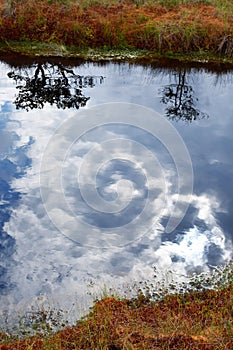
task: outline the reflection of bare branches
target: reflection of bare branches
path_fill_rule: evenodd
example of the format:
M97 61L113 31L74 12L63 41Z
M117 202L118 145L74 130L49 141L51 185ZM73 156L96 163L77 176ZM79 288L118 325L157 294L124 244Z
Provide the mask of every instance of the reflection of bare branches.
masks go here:
M166 115L169 119L176 120L185 120L191 122L198 119L208 118L208 115L195 107L195 102L199 100L193 97L194 91L191 85L188 85L186 81L186 69L180 69L177 75L175 75L177 79L176 83L174 83L164 86L161 91L162 95L161 102L166 104Z
M55 105L59 108L65 109L66 108L74 108L78 109L80 107L85 106L89 98L84 96L82 92L83 88L96 86L95 85L97 81L101 83L103 82L103 77L84 76L76 75L73 70L65 67L60 64L38 63L36 64L34 74L30 76L31 69L29 72L25 69L23 75L20 70L19 74L13 71L8 73L8 77L13 79L16 82L19 92L14 103L15 103L17 109L24 109L28 110L36 108L42 109L47 102L51 105Z

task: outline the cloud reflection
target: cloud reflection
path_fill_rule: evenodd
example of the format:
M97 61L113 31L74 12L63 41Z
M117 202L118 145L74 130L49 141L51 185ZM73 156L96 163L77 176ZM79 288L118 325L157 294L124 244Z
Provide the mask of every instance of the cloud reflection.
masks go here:
M58 232L47 216L40 195L39 173L41 157L51 136L64 119L64 112L45 105L43 124L41 120L41 111L33 110L28 113L23 111L13 114L14 124L10 133L4 133L6 142L1 144L1 149L4 154L9 153L14 144L25 155L33 161L22 176L14 178L11 184L15 191L24 192L17 204L17 208L4 224L4 230L17 244L17 250L9 253L15 261L14 266L8 267L12 282L16 287L2 299L2 308L9 302L13 311L24 300L26 304L32 298L47 294L64 305L68 299L72 302L76 295L78 300L86 294L88 281L92 280L101 286L105 284L119 286L135 281L153 278L155 264L163 270L169 269L185 274L195 271L208 270L209 265L219 264L230 259L232 255L231 231L226 237L226 231L230 229L219 218L230 211L229 189L226 185L230 178L232 129L230 104L232 87L225 90L223 96L218 96L215 90L210 92L208 77L204 76L201 83L202 102L208 94L215 94L210 109L211 118L204 122L208 128L198 124L193 129L179 127L192 156L196 181L194 194L191 198L191 208L184 221L172 234L164 235L166 219L169 215L175 201L176 173L174 165L159 143L152 143L150 136L146 137L136 129L117 128L96 129L95 133L84 136L68 153L63 169L63 185L70 207L84 219L94 220L90 210L81 200L81 192L77 185L78 170L85 156L93 146L98 146L101 151L102 139L108 140L115 136L130 136L153 151L157 150L160 163L162 164L167 185L167 198L165 211L143 238L121 249L113 246L109 249L101 249L104 240L99 234L102 223L96 228L92 228L94 240L98 241L98 248L93 249L76 244ZM156 86L151 86L151 81L142 86L141 82L142 76L151 77L151 71L136 67L137 78L130 77L130 86L125 87L125 74L121 75L115 66L109 65L106 82L106 87L102 86L100 90L96 89L91 102L130 99L126 94L131 90L134 99L156 109L161 107L158 100L153 99L154 94L161 83L156 80ZM141 206L147 195L147 188L142 165L135 162L126 166L121 159L116 162L109 162L97 173L98 192L108 201L116 199L117 183L125 176L134 180L132 185L135 210ZM63 202L57 202L55 197L47 198L57 210L57 213L66 229L75 231L78 227L70 227L69 213L64 210ZM161 194L158 190L159 181L155 178L151 184L158 198ZM125 201L129 197L127 184L122 183L122 189ZM88 182L94 155L92 154L90 166L85 173ZM157 207L152 203L150 209L152 215L157 215ZM101 74L101 67L92 67L93 74ZM82 67L79 74L86 75L90 67ZM224 166L217 173L216 168L220 161ZM221 179L224 174L229 174L224 184ZM222 109L229 116L222 120ZM224 108L219 104L224 96ZM224 135L225 143L219 139ZM29 135L34 142L29 143ZM132 232L126 232L129 238ZM126 217L134 212L127 212ZM188 201L184 195L183 202Z

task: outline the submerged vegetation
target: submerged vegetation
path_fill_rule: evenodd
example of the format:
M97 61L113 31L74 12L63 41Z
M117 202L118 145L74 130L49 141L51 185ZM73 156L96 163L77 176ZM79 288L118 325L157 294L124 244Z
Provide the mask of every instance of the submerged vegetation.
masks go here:
M167 278L162 279L157 285L146 282L142 283L135 298L127 299L110 296L96 301L89 314L72 326L67 326L62 330L55 332L50 331L51 324L56 324L56 317L49 309L48 313L44 310L39 313L37 318L32 323L33 328L39 330L34 336L22 337L11 336L4 333L0 334L0 350L34 350L91 349L114 350L153 349L158 350L162 349L223 350L233 350L233 265L229 264L225 267L217 269L210 275L204 274L198 275L190 279L189 283L174 284L172 280L167 284Z
M120 50L128 50L134 54L135 50L142 50L145 56L149 52L158 55L173 57L185 56L187 58L192 59L217 57L231 61L233 57L233 2L229 0L39 0L0 0L0 41L2 45L1 50L21 51L32 54L41 50L37 49L38 43L43 43L45 52L50 55L69 55L85 51L88 57L87 49L100 49L105 53L111 49ZM26 43L27 49L22 49L21 42Z

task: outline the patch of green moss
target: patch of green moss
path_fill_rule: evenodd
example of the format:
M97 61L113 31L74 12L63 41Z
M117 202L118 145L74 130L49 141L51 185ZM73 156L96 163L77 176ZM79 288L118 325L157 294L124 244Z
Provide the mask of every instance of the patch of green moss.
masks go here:
M106 47L97 49L85 48L82 49L74 47L68 47L63 45L32 42L9 42L5 43L0 43L0 54L10 54L15 53L32 57L53 57L76 58L97 62L100 61L122 61L144 63L144 64L162 60L164 59L175 60L181 62L191 62L207 64L210 63L214 63L229 64L233 66L233 58L230 58L223 55L215 55L209 52L204 52L204 51L189 53L188 55L180 54L170 51L162 53L145 50L125 49L107 49Z

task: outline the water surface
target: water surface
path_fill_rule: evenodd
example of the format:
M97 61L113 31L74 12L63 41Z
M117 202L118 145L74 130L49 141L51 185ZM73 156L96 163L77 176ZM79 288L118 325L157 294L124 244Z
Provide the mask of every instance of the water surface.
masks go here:
M0 210L0 257L0 281L1 309L19 307L24 303L30 303L35 297L48 296L62 304L67 301L68 294L71 298L85 296L89 284L109 285L118 286L127 283L153 278L154 266L163 271L171 269L179 276L208 270L232 259L233 221L233 166L232 162L233 146L233 107L232 98L233 76L231 71L219 72L201 67L148 65L148 66L109 63L100 65L86 62L63 61L20 62L16 64L12 59L11 63L0 62L0 103L1 107L0 124L0 191L1 195ZM51 221L41 198L40 177L41 160L47 144L59 126L78 112L108 102L124 102L142 105L158 112L175 127L183 139L191 158L194 176L193 191L188 210L181 222L172 233L165 233L166 222L172 213L172 205L177 192L177 175L174 161L159 140L144 131L129 125L103 125L85 134L69 147L63 166L63 187L65 197L73 212L91 225L94 244L81 244L60 232ZM148 230L144 236L135 238L132 232L124 231L124 226L138 216L148 198L148 175L143 163L137 164L137 154L128 148L128 160L123 156L104 164L99 170L96 177L97 191L109 204L121 195L128 204L120 214L99 213L89 206L82 197L77 180L78 170L90 150L113 138L129 139L138 143L156 156L160 163L166 184L166 194L164 198L159 182L154 185L152 195L161 200L165 207L165 212L158 217L157 209L151 206L148 218ZM104 250L104 232L110 232L116 227L122 227L122 246L113 243ZM57 200L56 205L66 229L79 231L80 227L71 227L62 203ZM118 193L117 183L124 179L122 192ZM149 221L154 216L160 218L153 224ZM120 152L120 144L114 146L114 152ZM84 175L87 181L91 167ZM131 193L127 192L131 181ZM96 161L93 156L92 165ZM156 172L155 179L160 176Z

